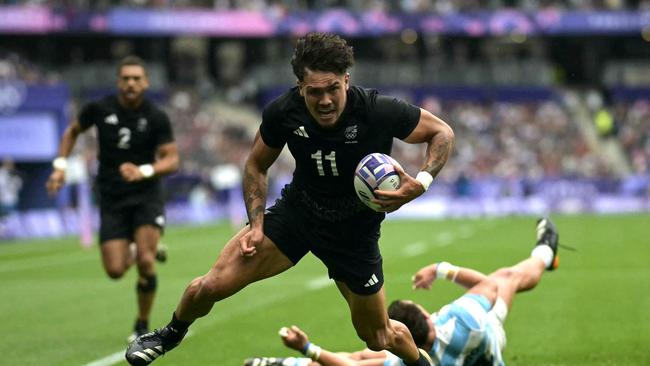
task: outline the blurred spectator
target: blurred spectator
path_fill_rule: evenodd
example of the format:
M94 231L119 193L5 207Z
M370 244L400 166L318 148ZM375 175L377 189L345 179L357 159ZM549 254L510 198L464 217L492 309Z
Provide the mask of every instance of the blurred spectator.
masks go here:
M4 159L0 168L0 217L6 216L16 211L19 200L19 192L22 187L23 181L16 169L13 160L9 159Z
M598 132L599 136L603 138L612 136L616 134L616 131L614 118L607 108L602 108L596 112L594 119L594 123Z
M633 167L634 174L648 174L650 171L650 101L647 99L640 99L635 101L618 101L615 105L616 117L621 121L619 135L619 139Z
M7 51L0 48L0 80L19 80L28 85L44 83L49 84L53 84L60 81L60 74L52 71L45 71L36 64L16 53Z

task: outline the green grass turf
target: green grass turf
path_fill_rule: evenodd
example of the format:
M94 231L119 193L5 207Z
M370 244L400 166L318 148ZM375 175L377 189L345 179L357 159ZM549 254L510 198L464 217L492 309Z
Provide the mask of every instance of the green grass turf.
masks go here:
M506 325L508 344L505 353L509 365L650 365L650 215L625 215L621 216L554 216L561 233L561 242L576 247L578 252L562 251L560 270L546 275L535 291L518 296ZM109 280L101 270L98 248L81 249L76 238L0 243L0 328L3 334L0 349L0 365L84 365L123 350L135 315L134 270L120 281ZM362 347L350 323L347 307L335 288L326 278L326 271L318 260L309 254L297 267L272 279L251 285L235 296L216 305L212 313L192 325L192 335L177 349L157 361L155 365L240 365L245 357L297 355L282 346L276 331L282 326L296 324L306 330L314 342L332 350L350 350ZM388 299L411 298L433 311L462 294L462 290L451 283L437 283L430 292L410 290L410 276L421 266L440 260L487 271L511 264L528 256L534 242L534 219L529 217L418 221L387 221L383 227L381 246L385 261L386 291ZM170 247L170 261L159 267L159 292L151 323L154 328L166 324L183 290L189 281L207 270L233 231L227 224L204 227L170 227L163 241Z

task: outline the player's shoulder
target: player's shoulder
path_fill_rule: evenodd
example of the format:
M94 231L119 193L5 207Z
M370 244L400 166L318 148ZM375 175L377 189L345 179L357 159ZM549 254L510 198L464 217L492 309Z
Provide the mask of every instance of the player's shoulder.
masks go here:
M117 97L111 94L91 100L83 104L82 105L80 111L80 118L86 119L101 118L108 115L113 114L118 110L117 103Z
M93 108L110 109L114 109L117 104L117 97L113 94L109 94L89 101L82 105L85 108Z
M353 106L355 108L362 108L366 109L372 106L376 103L377 97L379 94L377 90L375 89L352 85L349 89L348 93L348 97L349 101Z
M144 98L143 103L143 108L146 112L148 114L156 116L164 115L166 116L167 114L158 104L149 98Z
M299 93L298 87L293 87L277 97L267 104L264 108L263 112L265 116L272 117L284 114L299 108L305 104L302 98Z
M403 101L396 97L382 94L376 89L359 86L351 86L348 93L349 101L354 109L358 111L364 110L369 113L379 113L381 116L385 114L397 105Z

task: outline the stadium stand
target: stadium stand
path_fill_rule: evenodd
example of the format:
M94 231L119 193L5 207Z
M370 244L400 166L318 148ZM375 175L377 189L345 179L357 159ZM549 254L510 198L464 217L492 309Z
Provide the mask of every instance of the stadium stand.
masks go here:
M416 102L451 123L459 136L451 164L443 170L429 196L434 197L524 197L546 194L577 194L586 209L590 193L648 196L648 170L650 159L647 94L642 98L608 98L613 87L639 89L650 84L644 36L620 40L591 40L575 48L571 36L551 38L539 33L473 37L466 34L455 35L452 27L440 33L426 32L361 33L350 39L358 59L352 71L352 82ZM16 10L27 4L49 7L55 20L58 15L71 22L66 28L72 34L56 37L20 35L21 43L0 36L0 80L17 80L26 85L66 85L72 96L71 116L79 104L113 89L114 61L131 52L139 52L149 61L150 95L164 106L173 121L183 163L180 173L167 179L170 204L223 203L224 197L236 197L239 177L235 173L242 165L259 122L259 110L271 98L293 84L293 76L287 62L292 49L280 21L275 36L266 38L171 36L162 32L144 36L77 36L74 20L101 33L104 17L88 21L84 15L133 9L203 10L264 12L271 19L281 19L288 14L311 9L316 16L343 9L358 17L392 11L409 19L410 14L450 14L476 9L498 11L516 9L540 15L567 10L595 14L593 10L617 10L650 8L650 1L607 1L585 0L557 1L498 1L481 2L461 0L431 1L289 0L283 1L159 1L81 1L69 2L44 2L2 1ZM409 172L417 171L420 152L398 142L393 154ZM271 172L272 190L275 194L292 173L292 163L283 155ZM89 135L76 153L87 160L91 174L94 170L94 139ZM41 183L26 178L18 210L35 209L24 193ZM50 207L75 206L73 192L67 192L67 199L45 202ZM590 94L602 94L605 101L595 108ZM16 162L17 169L30 171L32 163ZM597 80L595 93L582 85ZM72 17L67 9L79 10L80 18ZM39 169L48 169L48 161L39 163ZM605 139L601 127L609 128ZM533 33L550 31L543 27Z

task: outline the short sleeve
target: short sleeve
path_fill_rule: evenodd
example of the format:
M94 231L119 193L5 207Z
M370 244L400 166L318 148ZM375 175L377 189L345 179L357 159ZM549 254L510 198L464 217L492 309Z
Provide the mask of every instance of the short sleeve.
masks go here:
M93 102L87 104L83 107L79 113L78 117L78 121L83 131L94 125L96 120L98 117L98 113L99 109L97 103Z
M420 108L405 101L397 98L380 95L376 97L376 106L375 111L377 120L383 120L387 123L386 127L391 133L393 137L403 139L410 135L417 125L419 121L421 112Z
M466 294L453 302L451 310L451 313L463 322L469 329L476 330L480 330L484 328L487 322L487 314L491 307L489 300L483 296L474 294Z
M161 111L159 117L159 125L157 131L157 146L164 145L162 144L170 143L174 141L174 137L173 132L169 118L167 114Z
M280 122L275 109L271 105L262 112L262 122L260 126L260 135L265 144L273 148L282 148L285 144L287 140L286 135L282 130Z

